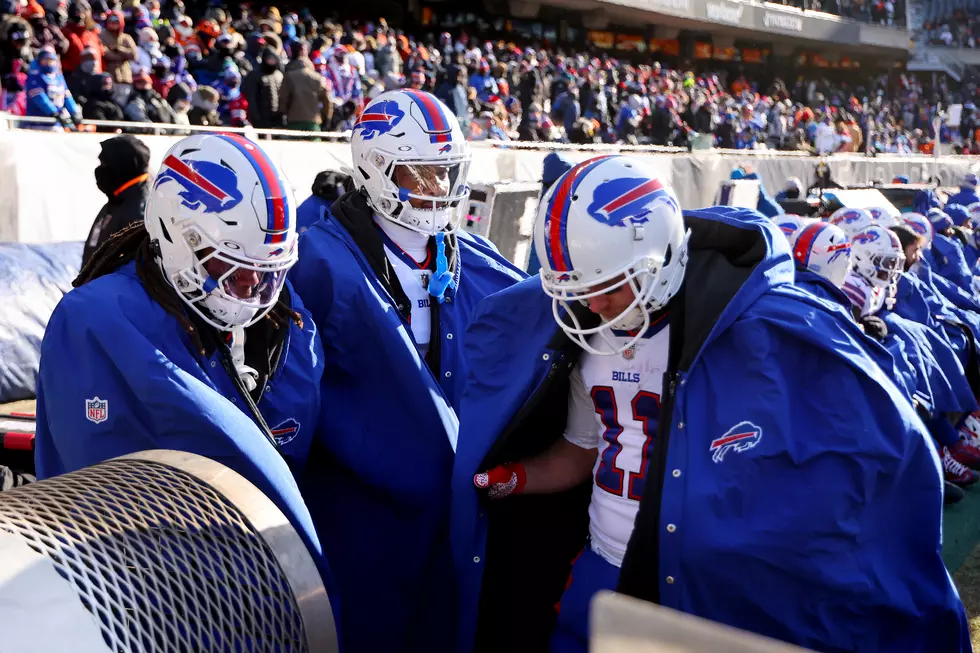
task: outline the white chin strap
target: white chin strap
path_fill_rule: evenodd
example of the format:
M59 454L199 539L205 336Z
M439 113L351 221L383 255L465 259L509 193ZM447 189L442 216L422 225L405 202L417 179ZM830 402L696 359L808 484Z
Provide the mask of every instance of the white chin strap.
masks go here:
M206 309L216 321L226 325L225 330L233 329L239 326L243 328L250 325L255 319L259 312L259 308L251 306L243 302L226 299L216 293L212 293L201 301L202 307Z
M412 207L406 209L396 218L395 222L412 230L431 235L444 231L451 222L452 214L452 209L419 209Z
M246 336L244 330L244 326L234 326L231 331L232 335L231 349L232 361L239 378L248 392L254 391L257 386L259 374L255 369L245 364L245 357L244 348Z
M608 323L613 330L630 331L643 327L646 312L639 306L635 306L619 316L614 320Z

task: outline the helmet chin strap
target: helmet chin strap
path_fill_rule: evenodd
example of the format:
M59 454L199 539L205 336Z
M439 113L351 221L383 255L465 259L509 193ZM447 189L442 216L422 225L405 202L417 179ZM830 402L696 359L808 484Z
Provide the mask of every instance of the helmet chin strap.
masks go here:
M257 370L245 364L245 354L244 349L246 334L243 326L239 325L232 328L232 337L230 349L232 357L232 362L239 377L248 392L252 392L256 388L259 375Z
M609 323L612 328L616 330L627 331L631 331L642 327L645 319L645 310L640 306L636 306L619 316L614 320Z

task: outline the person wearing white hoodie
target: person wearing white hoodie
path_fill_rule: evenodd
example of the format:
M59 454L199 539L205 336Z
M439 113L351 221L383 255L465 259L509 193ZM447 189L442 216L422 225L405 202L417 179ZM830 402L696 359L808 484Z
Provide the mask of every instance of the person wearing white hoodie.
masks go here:
M826 114L822 119L816 128L815 139L815 147L819 156L836 152L840 144L840 140L832 122L830 115Z

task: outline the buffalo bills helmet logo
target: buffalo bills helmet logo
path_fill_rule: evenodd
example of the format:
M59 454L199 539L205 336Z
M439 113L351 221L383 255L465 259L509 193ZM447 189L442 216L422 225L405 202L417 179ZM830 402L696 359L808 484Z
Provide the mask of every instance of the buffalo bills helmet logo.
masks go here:
M778 225L780 229L787 237L792 236L797 229L798 225L792 222L786 222Z
M853 244L868 244L876 241L881 237L877 231L867 231L856 235L853 239Z
M272 435L278 445L282 446L287 444L296 438L300 430L300 423L293 418L289 418L271 429Z
M383 100L375 103L367 107L353 126L354 131L360 130L362 139L369 140L376 136L389 133L401 120L404 116L404 112L399 107L395 100Z
M639 178L621 178L607 181L598 185L594 192L593 200L587 210L588 214L596 220L609 226L626 226L627 221L632 224L643 224L649 220L649 214L660 205L666 204L676 211L678 208L672 196L663 186L659 180Z
M917 234L921 236L927 236L927 230L925 225L913 220L906 220L905 225L909 227L913 231Z
M183 190L179 193L183 206L195 211L203 207L205 213L219 213L235 207L244 199L238 188L238 178L234 171L224 165L207 161L191 160L183 160L173 155L168 155L164 161L164 168L154 181L154 190L169 182L176 182Z
M762 438L762 429L750 422L744 421L733 427L721 437L712 441L709 449L712 453L712 460L716 463L720 463L728 451L743 452L756 446Z
M861 212L859 212L854 210L841 213L838 217L833 220L832 224L850 224L861 219L863 217Z
M845 242L834 245L828 245L828 251L831 255L827 263L832 263L838 258L843 255L849 255L851 250L851 246L849 242Z

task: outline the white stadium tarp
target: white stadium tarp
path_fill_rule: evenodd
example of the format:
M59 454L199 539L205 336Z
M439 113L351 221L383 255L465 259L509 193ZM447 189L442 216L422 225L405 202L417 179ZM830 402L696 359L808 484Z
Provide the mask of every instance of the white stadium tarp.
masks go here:
M23 129L0 130L0 241L36 243L83 240L105 199L95 185L93 171L97 164L101 141L114 135L107 133L61 133ZM721 182L728 179L732 170L742 166L759 173L767 190L773 195L792 175L807 185L815 180L817 162L824 160L830 168L832 178L842 184L862 184L872 181L890 182L897 174L908 175L912 182L938 177L941 185L956 185L971 168L980 165L976 157L924 157L837 155L823 159L784 153L721 152L716 150L693 153L609 147L560 150L573 162L610 152L630 153L648 160L656 172L673 186L685 208L695 208L712 204ZM308 197L314 178L321 170L340 170L351 165L349 145L343 142L299 140L262 140L258 142L281 167L293 187L299 203ZM548 146L528 147L524 144L490 144L474 143L470 177L472 182L489 186L503 182L502 193L511 182L539 182ZM179 136L147 135L141 137L151 149L151 169L158 167L167 149L178 140Z

